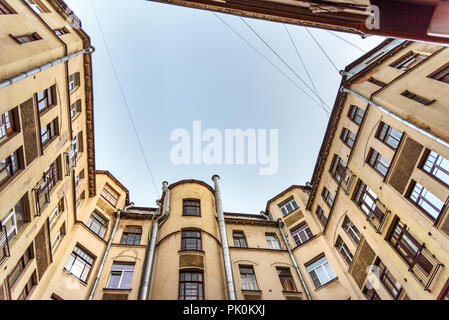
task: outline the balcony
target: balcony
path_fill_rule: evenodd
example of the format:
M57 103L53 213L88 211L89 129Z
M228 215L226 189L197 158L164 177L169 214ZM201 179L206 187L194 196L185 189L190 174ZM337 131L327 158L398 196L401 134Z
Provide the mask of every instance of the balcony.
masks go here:
M345 169L344 178L341 182L341 187L344 191L346 195L350 195L349 194L351 190L351 187L355 179L355 176L350 169L346 167Z
M2 226L0 221L0 265L2 265L6 259L10 256L9 246L7 234L6 226Z
M50 202L50 191L52 188L52 184L48 182L46 178L44 177L40 179L35 188L31 189L34 193L36 206L36 216L40 216L42 212L47 206Z
M66 176L70 176L71 170L76 167L76 163L77 153L73 145L69 147L65 153L64 151L65 164L66 168L65 173L66 171Z
M425 290L430 292L429 288L440 269L443 265L437 259L429 250L425 248L425 244L422 245L417 252L410 266L409 270L420 284L422 285Z
M385 222L390 213L390 212L385 206L379 199L376 199L375 206L374 210L371 210L369 214L367 216L367 220L376 231L376 232L380 234L384 225Z

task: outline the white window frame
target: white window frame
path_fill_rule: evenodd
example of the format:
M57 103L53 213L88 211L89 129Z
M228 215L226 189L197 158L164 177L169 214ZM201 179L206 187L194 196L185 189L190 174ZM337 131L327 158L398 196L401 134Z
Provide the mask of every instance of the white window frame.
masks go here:
M323 256L316 261L318 261L324 258L325 260L320 264L311 269L308 269L310 265L306 267L306 269L315 287L311 273L311 271L314 271L321 285L315 288L316 289L328 283L337 277L335 273L326 256ZM328 279L327 281L323 282L323 279L320 278L320 273L315 270L319 270L317 269L322 268ZM325 266L328 265L330 269L331 269L335 276L336 277L331 277L331 276Z
M57 235L56 233L55 237L51 243L51 252L53 253L56 249L60 243L65 234L65 224L63 224L60 229L59 228Z
M134 273L135 265L131 264L128 264L133 266L133 270L132 271L119 269L114 270L114 266L116 266L116 264L120 265L124 265L124 263L113 263L109 276L109 277L106 288L111 289L119 289L117 290L124 289L131 289L129 288L121 288L122 281L126 272L131 273L131 280L133 277ZM120 273L120 279L117 287L112 288L111 286L110 288L110 282L112 278L112 274L115 272L116 273Z
M50 214L48 218L49 224L49 228L51 228L54 224L56 221L58 217L61 212L59 203L53 210Z
M295 199L293 197L292 199L286 202L279 206L280 209L283 215L283 216L287 215L292 212L299 208ZM292 209L293 210L288 210L288 205L290 205Z
M17 221L14 209L11 209L9 213L7 215L2 221L2 226L5 226L8 221L12 219L13 219L13 222L11 227L9 228L11 229L6 230L8 241L11 241L17 236L18 232L17 225ZM10 235L14 232L14 236L11 238L10 239Z
M272 234L266 234L265 236L267 241L268 247L268 248L278 250L280 250L280 244L278 239L276 235Z
M35 13L39 14L43 13L43 12L40 6L32 0L25 0L30 7Z

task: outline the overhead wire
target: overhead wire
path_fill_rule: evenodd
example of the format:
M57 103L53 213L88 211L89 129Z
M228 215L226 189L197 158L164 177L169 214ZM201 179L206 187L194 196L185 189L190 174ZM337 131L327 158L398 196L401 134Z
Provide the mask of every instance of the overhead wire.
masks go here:
M305 27L306 30L311 37L327 58L337 72L338 74L339 72L339 70L335 63L332 60L328 55L326 52L319 43L315 37L307 27Z
M149 161L144 151L143 146L133 119L127 100L116 69L111 55L110 50L108 45L99 19L97 13L95 6L92 0L91 0L91 4L102 38L106 48L107 54L109 58L114 74L120 90L121 96L123 100L136 138L140 149L150 178L154 187L156 193L158 197L160 196L151 170Z
M341 40L355 48L363 52L364 53L368 52L367 51L363 49L346 39L340 36L336 33L332 32L328 30L325 30L329 33L335 37L336 37Z
M297 55L303 67L312 86L317 96L318 96L324 107L324 102L321 98L318 91L310 74L306 65L303 60L301 55L291 35L286 25L284 23L284 27L296 52Z
M328 116L330 115L330 112L312 97L300 86L283 71L277 66L269 59L263 54L237 31L225 21L218 15L214 12L212 12L218 19L234 33L243 41L254 50L265 60L275 68L286 78L300 90L311 100L314 102L321 108L325 111Z
M241 17L239 17L252 32L266 45L291 72L296 75L296 76L313 94L318 97L319 100L324 102L325 105L330 109L330 108L310 87L290 66L268 43L258 32L254 29Z

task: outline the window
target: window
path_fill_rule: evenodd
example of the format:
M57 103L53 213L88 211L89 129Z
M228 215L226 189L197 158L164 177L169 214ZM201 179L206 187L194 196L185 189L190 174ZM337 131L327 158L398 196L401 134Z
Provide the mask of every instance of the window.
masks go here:
M18 128L18 108L15 108L0 115L0 141L1 141L6 138L12 136L14 133L19 131Z
M358 125L360 125L363 119L365 112L365 111L354 105L351 105L349 109L348 116L350 119Z
M398 219L394 225L394 229L389 238L390 243L396 251L406 262L410 266L413 262L415 257L418 253L422 245L407 231L407 226L405 225Z
M5 227L8 240L9 244L14 239L20 230L28 219L26 201L26 194L22 199L18 201L16 205L15 205L1 222L1 225Z
M334 155L334 157L331 166L330 171L333 177L336 179L339 184L346 179L346 169L347 165L346 164L338 155Z
M361 234L354 224L352 222L348 217L349 216L345 216L342 226L342 227L354 243L358 246L361 240Z
M73 103L70 108L70 113L71 119L73 119L75 118L77 114L81 113L81 100L79 99Z
M54 85L49 88L48 88L43 91L36 94L36 99L38 106L39 113L51 107L52 106L56 105L56 85Z
M54 35L61 36L65 34L67 34L70 32L64 27L56 29L55 29L52 31L56 34Z
M428 105L434 102L436 100L430 100L421 96L415 94L407 90L403 92L402 91L401 95L415 101L420 103L424 105Z
M86 283L88 277L94 261L94 257L88 253L82 248L78 245L76 245L67 262L65 269L66 270L77 278Z
M199 251L197 250L202 250L202 245L201 232L196 230L183 230L182 233L181 250L194 250Z
M41 13L45 13L49 12L48 8L46 8L40 0L25 0L27 3L35 13L39 14Z
M289 268L286 268L276 267L277 272L283 289L283 291L294 292L298 291L297 290L294 281Z
M242 287L243 290L253 290L251 291L259 290L254 272L254 270L252 266L239 266L240 273L241 277Z
M405 71L406 71L412 68L427 58L427 56L412 52L411 52L406 55L391 65L389 65L395 68Z
M119 194L107 183L106 183L103 189L101 194L103 198L105 198L109 203L115 207L117 204L119 198Z
M89 229L102 238L103 238L107 229L108 225L108 220L104 218L104 217L96 212L93 212L89 218L86 224Z
M324 256L315 261L307 265L306 264L306 268L316 289L331 281L336 278L336 276L326 257Z
M381 122L378 129L376 136L379 139L392 148L396 150L401 140L402 136L402 132L401 132L397 130L385 123Z
M7 182L10 178L11 177L15 175L18 171L20 169L23 167L22 152L22 147L21 147L5 159L1 161L0 162L0 186Z
M40 132L41 137L41 141L42 147L45 147L55 136L59 134L58 131L58 118L55 118L55 119L45 126L41 128L41 134Z
M34 255L33 244L31 244L27 250L25 252L16 265L9 274L8 276L8 280L9 288L12 288L23 271L27 265L29 261L33 259Z
M62 198L57 205L50 214L48 220L50 230L51 228L54 224L59 216L62 211L63 213L64 207L64 198Z
M201 215L200 204L200 200L192 199L184 199L183 202L183 216L199 216Z
M298 209L298 206L294 198L292 197L286 201L279 205L280 209L284 216L297 209Z
M83 152L83 135L81 130L77 135L73 137L71 144L72 150L70 151L71 153L71 159L72 157L75 161L76 160L81 152Z
M265 236L267 241L268 247L268 248L272 249L276 249L278 250L282 249L280 247L279 241L276 235L271 233L267 233Z
M179 300L203 300L203 273L199 271L181 271L180 273L179 296Z
M244 233L241 231L233 231L233 236L234 246L237 247L247 248L247 245Z
M370 148L370 149L367 160L366 161L373 169L384 177L385 177L388 171L390 165L390 161L382 156L381 154L372 148Z
M72 91L80 85L80 74L81 73L77 72L72 74L69 76L69 82L68 87L69 85L69 91Z
M35 41L43 39L38 35L40 34L37 33L30 33L32 34L28 34L17 36L15 36L11 35L11 36L17 43L22 45L23 44L29 43Z
M430 78L447 83L449 83L449 64L448 64L441 69L429 76Z
M36 285L37 284L37 280L36 271L34 271L34 272L26 284L24 288L18 298L18 300L26 300L30 294L32 290Z
M79 174L75 176L75 189L79 189L78 188L81 184L80 182L83 178L84 180L84 169L83 169L78 173Z
M343 142L346 145L350 148L352 149L354 145L356 137L356 135L352 132L346 128L343 128L341 133L340 138Z
M334 202L334 197L329 191L326 187L323 187L322 193L321 194L323 199L329 207L332 207Z
M370 82L381 87L383 87L387 85L387 84L383 82L372 77L368 79L368 82Z
M340 236L338 236L336 241L335 246L337 250L340 254L346 263L349 265L352 263L353 255Z
M438 218L444 206L444 202L434 195L420 184L412 180L408 198L410 200L434 220Z
M142 230L140 226L126 226L126 227L122 235L121 242L120 241L121 244L134 245L140 245L141 236L142 234Z
M85 191L83 190L80 195L76 200L76 207L79 208L85 199Z
M110 275L107 286L108 289L131 289L131 285L133 274L134 268L134 264L128 263L124 263L114 262L112 266Z
M378 270L379 274L379 278L382 283L387 290L394 299L398 298L403 289L401 285L392 275L380 259L381 258L377 258L375 264L379 269Z
M5 14L14 14L16 13L12 7L4 0L0 0L0 15Z
M66 232L65 229L65 223L63 223L63 224L56 234L54 239L51 242L51 249L52 255L60 243Z
M323 209L319 206L317 206L316 210L316 214L323 226L326 225L328 218L328 217Z
M60 178L59 169L59 157L51 164L43 174L43 178L42 178L38 187L35 191L37 192L36 196L36 200L38 208L38 216L42 211L47 205L50 201L50 192L55 186L57 182Z
M313 235L307 223L303 223L291 230L291 235L295 242L297 246L307 241L313 237Z
M362 291L363 293L367 299L368 300L381 300L381 299L378 295L374 288L370 287L369 289L366 285Z
M421 167L423 170L441 182L442 182L448 186L449 184L449 160L448 160L437 153L428 149L427 149L424 154Z

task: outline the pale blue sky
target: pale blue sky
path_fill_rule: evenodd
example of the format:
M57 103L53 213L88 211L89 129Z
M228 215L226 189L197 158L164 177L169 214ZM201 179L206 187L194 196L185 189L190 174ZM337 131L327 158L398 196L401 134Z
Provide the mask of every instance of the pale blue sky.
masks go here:
M328 120L326 114L278 71L231 31L210 12L139 0L94 0L100 22L120 79L159 192L163 180L171 183L184 179L197 179L212 184L211 178L213 174L221 175L223 203L225 211L257 213L265 208L267 200L293 184L304 184L310 180ZM93 0L65 0L80 18L96 49L93 55L96 169L111 171L130 191L130 198L137 206L155 206L157 195L149 176L105 48L91 4ZM279 129L279 169L276 175L259 176L259 165L173 165L170 160L170 150L175 143L169 140L171 131L180 127L192 132L193 120L201 120L203 129L216 128L224 133L224 129ZM302 27L288 25L289 30L323 99L328 105L333 106L341 77ZM259 20L245 19L307 83L308 79L282 24ZM340 70L364 53L335 37L324 30L310 29ZM219 15L301 86L305 87L248 28L237 16ZM357 35L338 34L368 51L384 39L372 36L363 40Z

